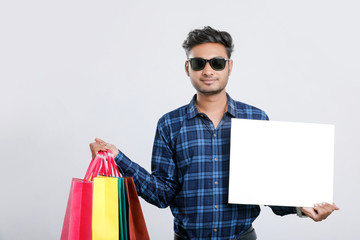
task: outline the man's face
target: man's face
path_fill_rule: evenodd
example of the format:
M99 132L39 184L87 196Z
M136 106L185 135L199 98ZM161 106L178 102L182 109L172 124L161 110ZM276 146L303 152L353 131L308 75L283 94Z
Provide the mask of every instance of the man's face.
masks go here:
M231 71L233 62L231 60L226 62L226 65L224 69L219 71L213 70L208 61L203 70L197 71L192 70L189 62L185 61L185 70L187 74L190 78L192 84L198 93L205 95L215 95L224 91L228 81ZM205 43L197 45L190 50L189 54L189 58L194 58L196 57L206 59L211 59L217 57L228 58L225 47L221 44L217 43Z

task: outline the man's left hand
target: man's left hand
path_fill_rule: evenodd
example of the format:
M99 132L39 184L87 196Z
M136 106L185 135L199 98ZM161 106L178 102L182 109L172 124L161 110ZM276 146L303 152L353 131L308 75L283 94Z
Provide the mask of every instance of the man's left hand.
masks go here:
M339 207L336 206L334 202L334 204L325 203L321 203L319 204L315 204L313 208L311 207L302 207L301 210L304 214L311 218L316 222L321 221L325 219L335 210L339 210Z

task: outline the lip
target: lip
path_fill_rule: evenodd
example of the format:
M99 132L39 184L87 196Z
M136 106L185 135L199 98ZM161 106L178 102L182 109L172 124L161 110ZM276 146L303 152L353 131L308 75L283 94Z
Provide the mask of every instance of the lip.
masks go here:
M217 80L213 78L204 78L206 79L202 79L200 80L206 84L210 84L215 82Z

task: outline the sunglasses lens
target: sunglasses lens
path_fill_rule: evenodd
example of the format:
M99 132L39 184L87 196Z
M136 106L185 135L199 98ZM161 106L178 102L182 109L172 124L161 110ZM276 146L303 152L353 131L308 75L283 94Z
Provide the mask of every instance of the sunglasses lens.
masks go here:
M226 64L226 60L222 58L214 58L210 60L210 64L213 69L216 70L222 70L224 69Z
M205 66L206 64L206 60L205 60L201 58L194 58L190 60L191 67L194 71L198 71L202 70Z
M209 61L210 65L214 70L219 71L224 69L226 64L226 60L223 58L215 58L208 60L202 59L204 58L191 58L190 61L191 68L195 71L199 71L203 69L204 69L205 65L206 65L207 61Z

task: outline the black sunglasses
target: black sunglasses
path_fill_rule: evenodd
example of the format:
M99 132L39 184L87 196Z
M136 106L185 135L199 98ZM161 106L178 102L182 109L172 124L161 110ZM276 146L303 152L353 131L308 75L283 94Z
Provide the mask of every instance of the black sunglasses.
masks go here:
M209 60L201 58L191 58L187 60L190 64L191 68L195 71L199 71L204 69L207 62L209 62L210 65L214 70L219 71L224 69L226 65L226 61L231 60L219 57L214 57L216 58L209 59Z

